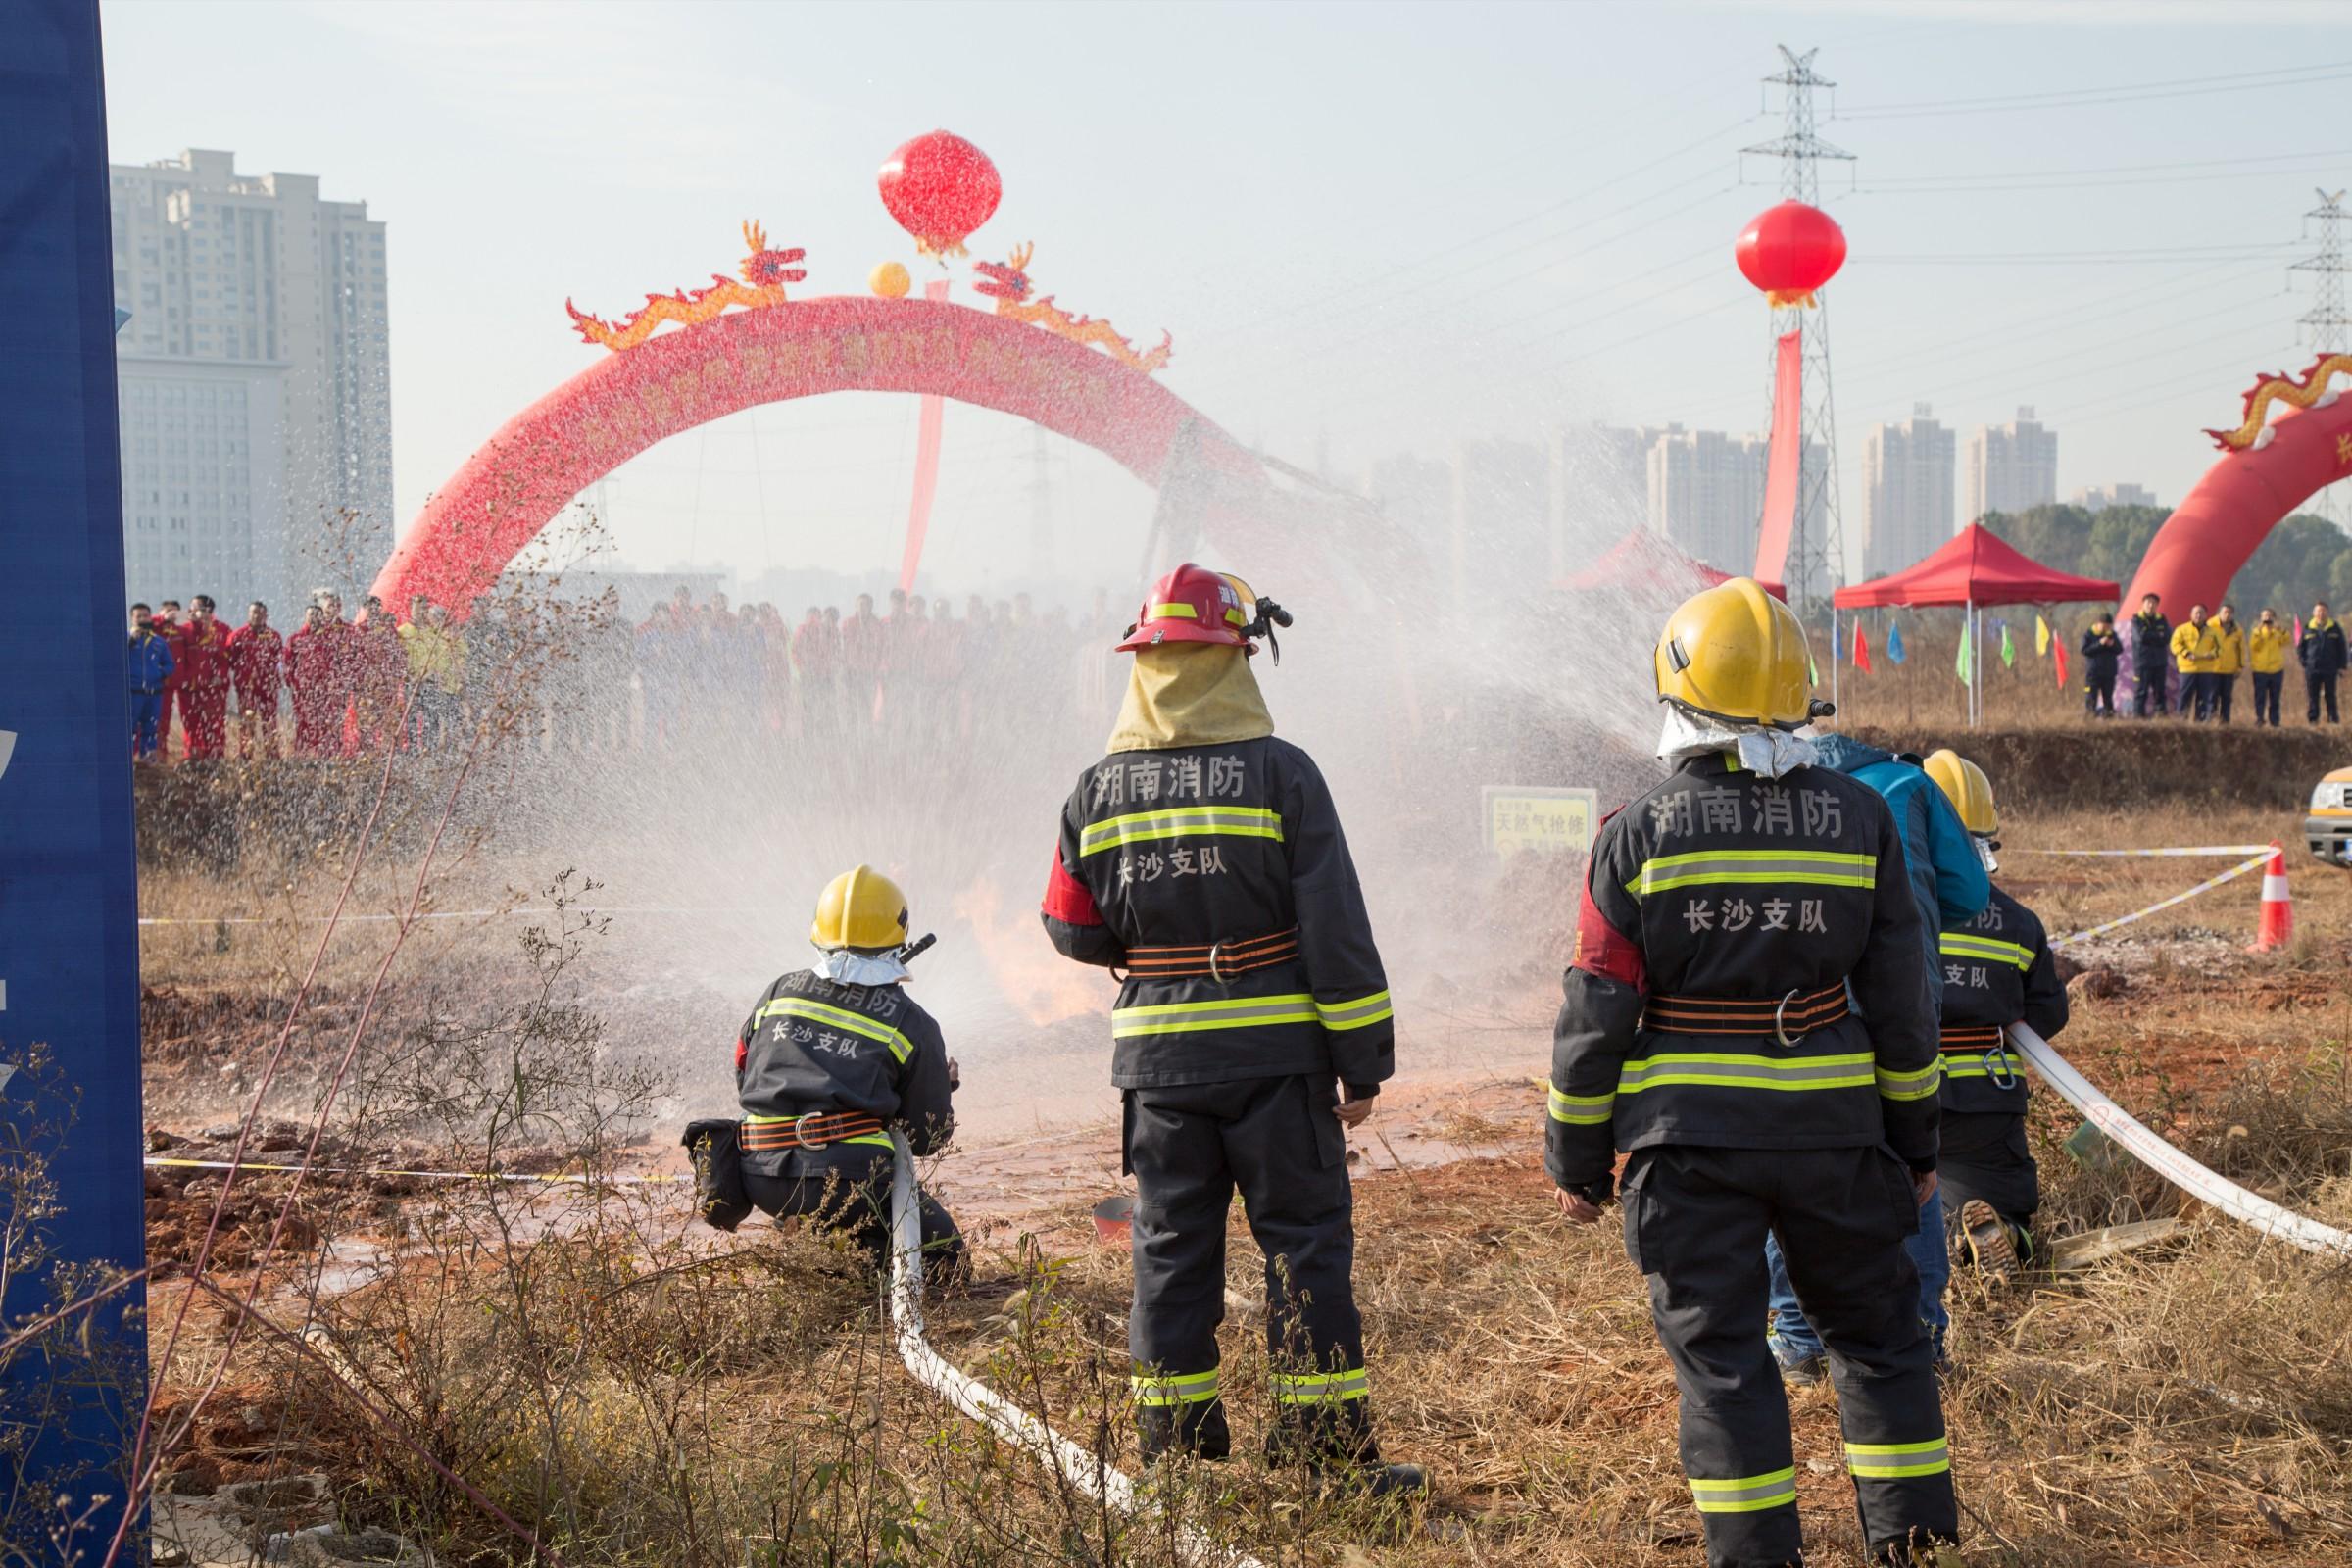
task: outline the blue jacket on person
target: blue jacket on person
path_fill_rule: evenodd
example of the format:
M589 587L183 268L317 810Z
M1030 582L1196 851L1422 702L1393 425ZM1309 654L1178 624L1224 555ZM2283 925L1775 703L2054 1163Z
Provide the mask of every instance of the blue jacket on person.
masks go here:
M1991 883L1976 845L1941 789L1916 763L1839 733L1828 733L1813 738L1821 764L1866 784L1887 801L1902 836L1909 877L1923 919L1928 947L1924 959L1939 1017L1944 977L1937 948L1938 932L1977 918L1991 900Z
M127 654L127 686L131 693L160 693L176 664L168 639L151 631L142 630L129 634Z

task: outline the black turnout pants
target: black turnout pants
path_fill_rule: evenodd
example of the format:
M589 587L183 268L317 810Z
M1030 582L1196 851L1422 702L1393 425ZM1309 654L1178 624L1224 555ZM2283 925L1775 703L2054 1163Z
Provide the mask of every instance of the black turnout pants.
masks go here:
M1124 1154L1139 1190L1132 1230L1135 1293L1129 1327L1138 1425L1147 1459L1177 1447L1219 1458L1231 1448L1219 1385L1216 1332L1224 1314L1227 1220L1237 1188L1253 1235L1266 1259L1267 1333L1276 1422L1268 1446L1280 1458L1371 1463L1377 1456L1369 1432L1360 1321L1352 1292L1352 1197L1332 1079L1290 1076L1175 1087L1133 1089L1124 1094Z
M744 1155L745 1194L756 1207L775 1218L807 1217L819 1227L844 1233L866 1252L880 1271L888 1272L891 1249L890 1216L893 1156L874 1145L838 1144L821 1148ZM925 1274L933 1283L946 1283L960 1275L963 1259L962 1238L951 1215L929 1195L918 1191Z
M1680 1395L1681 1458L1703 1523L1711 1568L1779 1568L1802 1562L1789 1416L1784 1388L1766 1341L1766 1232L1777 1236L1795 1290L1827 1348L1863 1532L1875 1554L1924 1540L1956 1541L1957 1518L1931 1338L1919 1316L1917 1273L1903 1247L1919 1221L1908 1170L1886 1149L1752 1150L1664 1145L1635 1152L1622 1191L1627 1250L1648 1279L1655 1325L1675 1369Z
M2168 673L2165 669L2136 668L2134 683L2133 710L2136 715L2142 717L2169 713L2168 691ZM2188 694L2184 691L2183 698L2185 703Z
M2114 695L2117 677L2115 672L2111 670L2102 675L2094 673L2087 678L2085 689L2085 710L2087 714L2112 716L2115 711Z
M2337 700L2338 690L2338 674L2313 675L2307 673L2305 677L2307 700L2307 721L2315 724L2319 722L2324 702L2328 722L2339 722Z
M1971 1200L1983 1200L2006 1222L2027 1234L2020 1255L2032 1254L2031 1224L2039 1204L2038 1170L2029 1146L2023 1114L1944 1112L1940 1117L1938 1170L1942 1188L1947 1231L1957 1237L1962 1206Z

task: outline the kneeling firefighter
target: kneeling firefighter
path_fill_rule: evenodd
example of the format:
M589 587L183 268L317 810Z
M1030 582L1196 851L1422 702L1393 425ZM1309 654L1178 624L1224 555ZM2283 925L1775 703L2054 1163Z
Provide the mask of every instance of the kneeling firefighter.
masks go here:
M1157 581L1119 649L1137 656L1106 758L1085 769L1063 809L1042 914L1057 951L1078 961L1125 969L1113 1013L1113 1082L1122 1090L1124 1167L1136 1177L1130 1342L1140 1442L1147 1464L1176 1450L1220 1459L1231 1447L1215 1334L1223 1315L1227 1218L1236 1188L1266 1261L1267 1331L1276 1417L1268 1452L1309 1465L1325 1484L1379 1493L1419 1492L1426 1481L1416 1466L1382 1464L1371 1427L1360 1320L1352 1293L1352 1199L1342 1126L1361 1123L1394 1066L1394 1013L1362 895L1330 793L1310 758L1278 738L1248 660L1289 614L1239 580L1187 564Z
M1938 944L1944 981L1939 1173L1946 1193L1946 1211L1972 1262L1994 1283L2005 1283L2034 1251L2031 1223L2038 1206L2038 1172L2024 1129L2029 1098L2024 1066L2002 1033L2008 1025L2021 1022L2048 1041L2069 1022L2070 1006L2044 927L2034 912L1995 886L1985 910L1973 920L1945 925ZM1990 781L1976 762L1943 749L1926 758L1924 767L1948 798L1979 847L1988 872L1996 869L1998 813Z
M1930 1338L1918 1315L1918 1275L1903 1247L1936 1175L1936 1017L1924 974L1925 929L1891 812L1869 786L1820 765L1799 730L1816 716L1803 628L1791 611L1749 579L1736 579L1690 598L1672 614L1654 653L1656 692L1669 708L1657 753L1673 773L1603 823L1592 853L1554 1042L1545 1160L1567 1219L1592 1224L1611 1193L1613 1150L1628 1151L1622 1193L1626 1250L1647 1277L1655 1326L1678 1377L1681 1457L1715 1567L1799 1564L1802 1551L1788 1403L1766 1338L1765 1235L1776 1236L1805 1308L1827 1345L1865 1542L1878 1561L1912 1563L1957 1536L1956 1507Z
M695 1152L705 1217L730 1230L753 1206L778 1218L802 1216L849 1234L885 1269L890 1251L891 1129L900 1129L916 1156L938 1152L952 1136L955 1070L934 1018L903 991L909 959L930 942L909 943L908 904L895 882L862 864L831 880L819 900L809 938L822 956L816 967L786 973L766 988L739 1032L735 1053L741 1123L693 1123L685 1140ZM925 1272L936 1281L954 1279L962 1267L962 1239L949 1214L926 1194L920 1200Z

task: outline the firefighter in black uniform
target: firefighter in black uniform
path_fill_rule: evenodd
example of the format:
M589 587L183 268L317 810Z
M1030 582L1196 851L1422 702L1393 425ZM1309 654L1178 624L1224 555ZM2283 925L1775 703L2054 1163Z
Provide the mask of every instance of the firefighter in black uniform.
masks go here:
M1926 943L1897 827L1871 788L1811 761L1800 728L1827 709L1812 702L1804 629L1788 608L1743 577L1695 595L1674 612L1654 653L1657 692L1670 709L1658 753L1675 771L1603 823L1592 854L1554 1047L1545 1158L1566 1217L1591 1224L1611 1193L1613 1150L1629 1151L1622 1188L1626 1250L1648 1279L1654 1320L1681 1389L1681 1456L1715 1567L1799 1564L1802 1552L1788 1406L1766 1339L1765 1233L1776 1235L1806 1311L1827 1344L1864 1537L1877 1559L1910 1563L1956 1536L1956 1508L1930 1339L1904 1243L1936 1177L1936 1019L1920 957Z
M952 1094L956 1073L935 1019L904 992L908 922L906 898L892 880L862 864L828 883L818 904L810 938L823 956L817 969L786 973L766 988L739 1032L736 1052L743 1193L752 1204L777 1218L804 1215L851 1235L880 1264L887 1265L894 1128L904 1133L914 1155L929 1155L945 1146L953 1132ZM962 1268L962 1238L945 1210L926 1194L921 1200L925 1270L935 1282L954 1280Z
M1114 1084L1123 1092L1123 1161L1138 1183L1133 1227L1132 1388L1146 1462L1175 1451L1221 1459L1230 1447L1215 1334L1224 1312L1226 1221L1236 1187L1266 1262L1267 1329L1276 1415L1269 1452L1309 1465L1326 1484L1380 1493L1419 1491L1426 1483L1416 1467L1381 1464L1370 1425L1360 1321L1352 1295L1353 1214L1342 1126L1360 1123L1393 1067L1394 1014L1359 885L1327 785L1306 753L1277 738L1247 659L1286 613L1234 579L1188 564L1158 580L1120 649L1137 653L1127 697L1104 759L1084 771L1063 810L1042 913L1055 948L1074 960L1125 970L1112 1015Z
M2031 1223L2038 1205L2038 1172L2024 1130L2029 1096L2023 1064L2002 1030L2020 1021L2046 1041L2066 1028L2071 1006L2039 917L1996 886L1986 909L1978 918L1941 931L1939 946L1945 983L1941 1035L1942 1068L1939 1175L1956 1234L1976 1267L1994 1283L2005 1283L2034 1251ZM1999 821L1990 782L1976 763L1945 749L1926 758L1925 768L1951 801L1991 870Z

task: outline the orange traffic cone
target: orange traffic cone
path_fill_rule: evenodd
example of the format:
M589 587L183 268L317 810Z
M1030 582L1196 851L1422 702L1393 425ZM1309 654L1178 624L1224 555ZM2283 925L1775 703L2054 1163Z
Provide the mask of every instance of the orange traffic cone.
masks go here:
M2292 938L2293 916L2282 846L2274 841L2271 857L2263 877L2258 933L2253 947L2256 952L2273 951L2286 946Z

